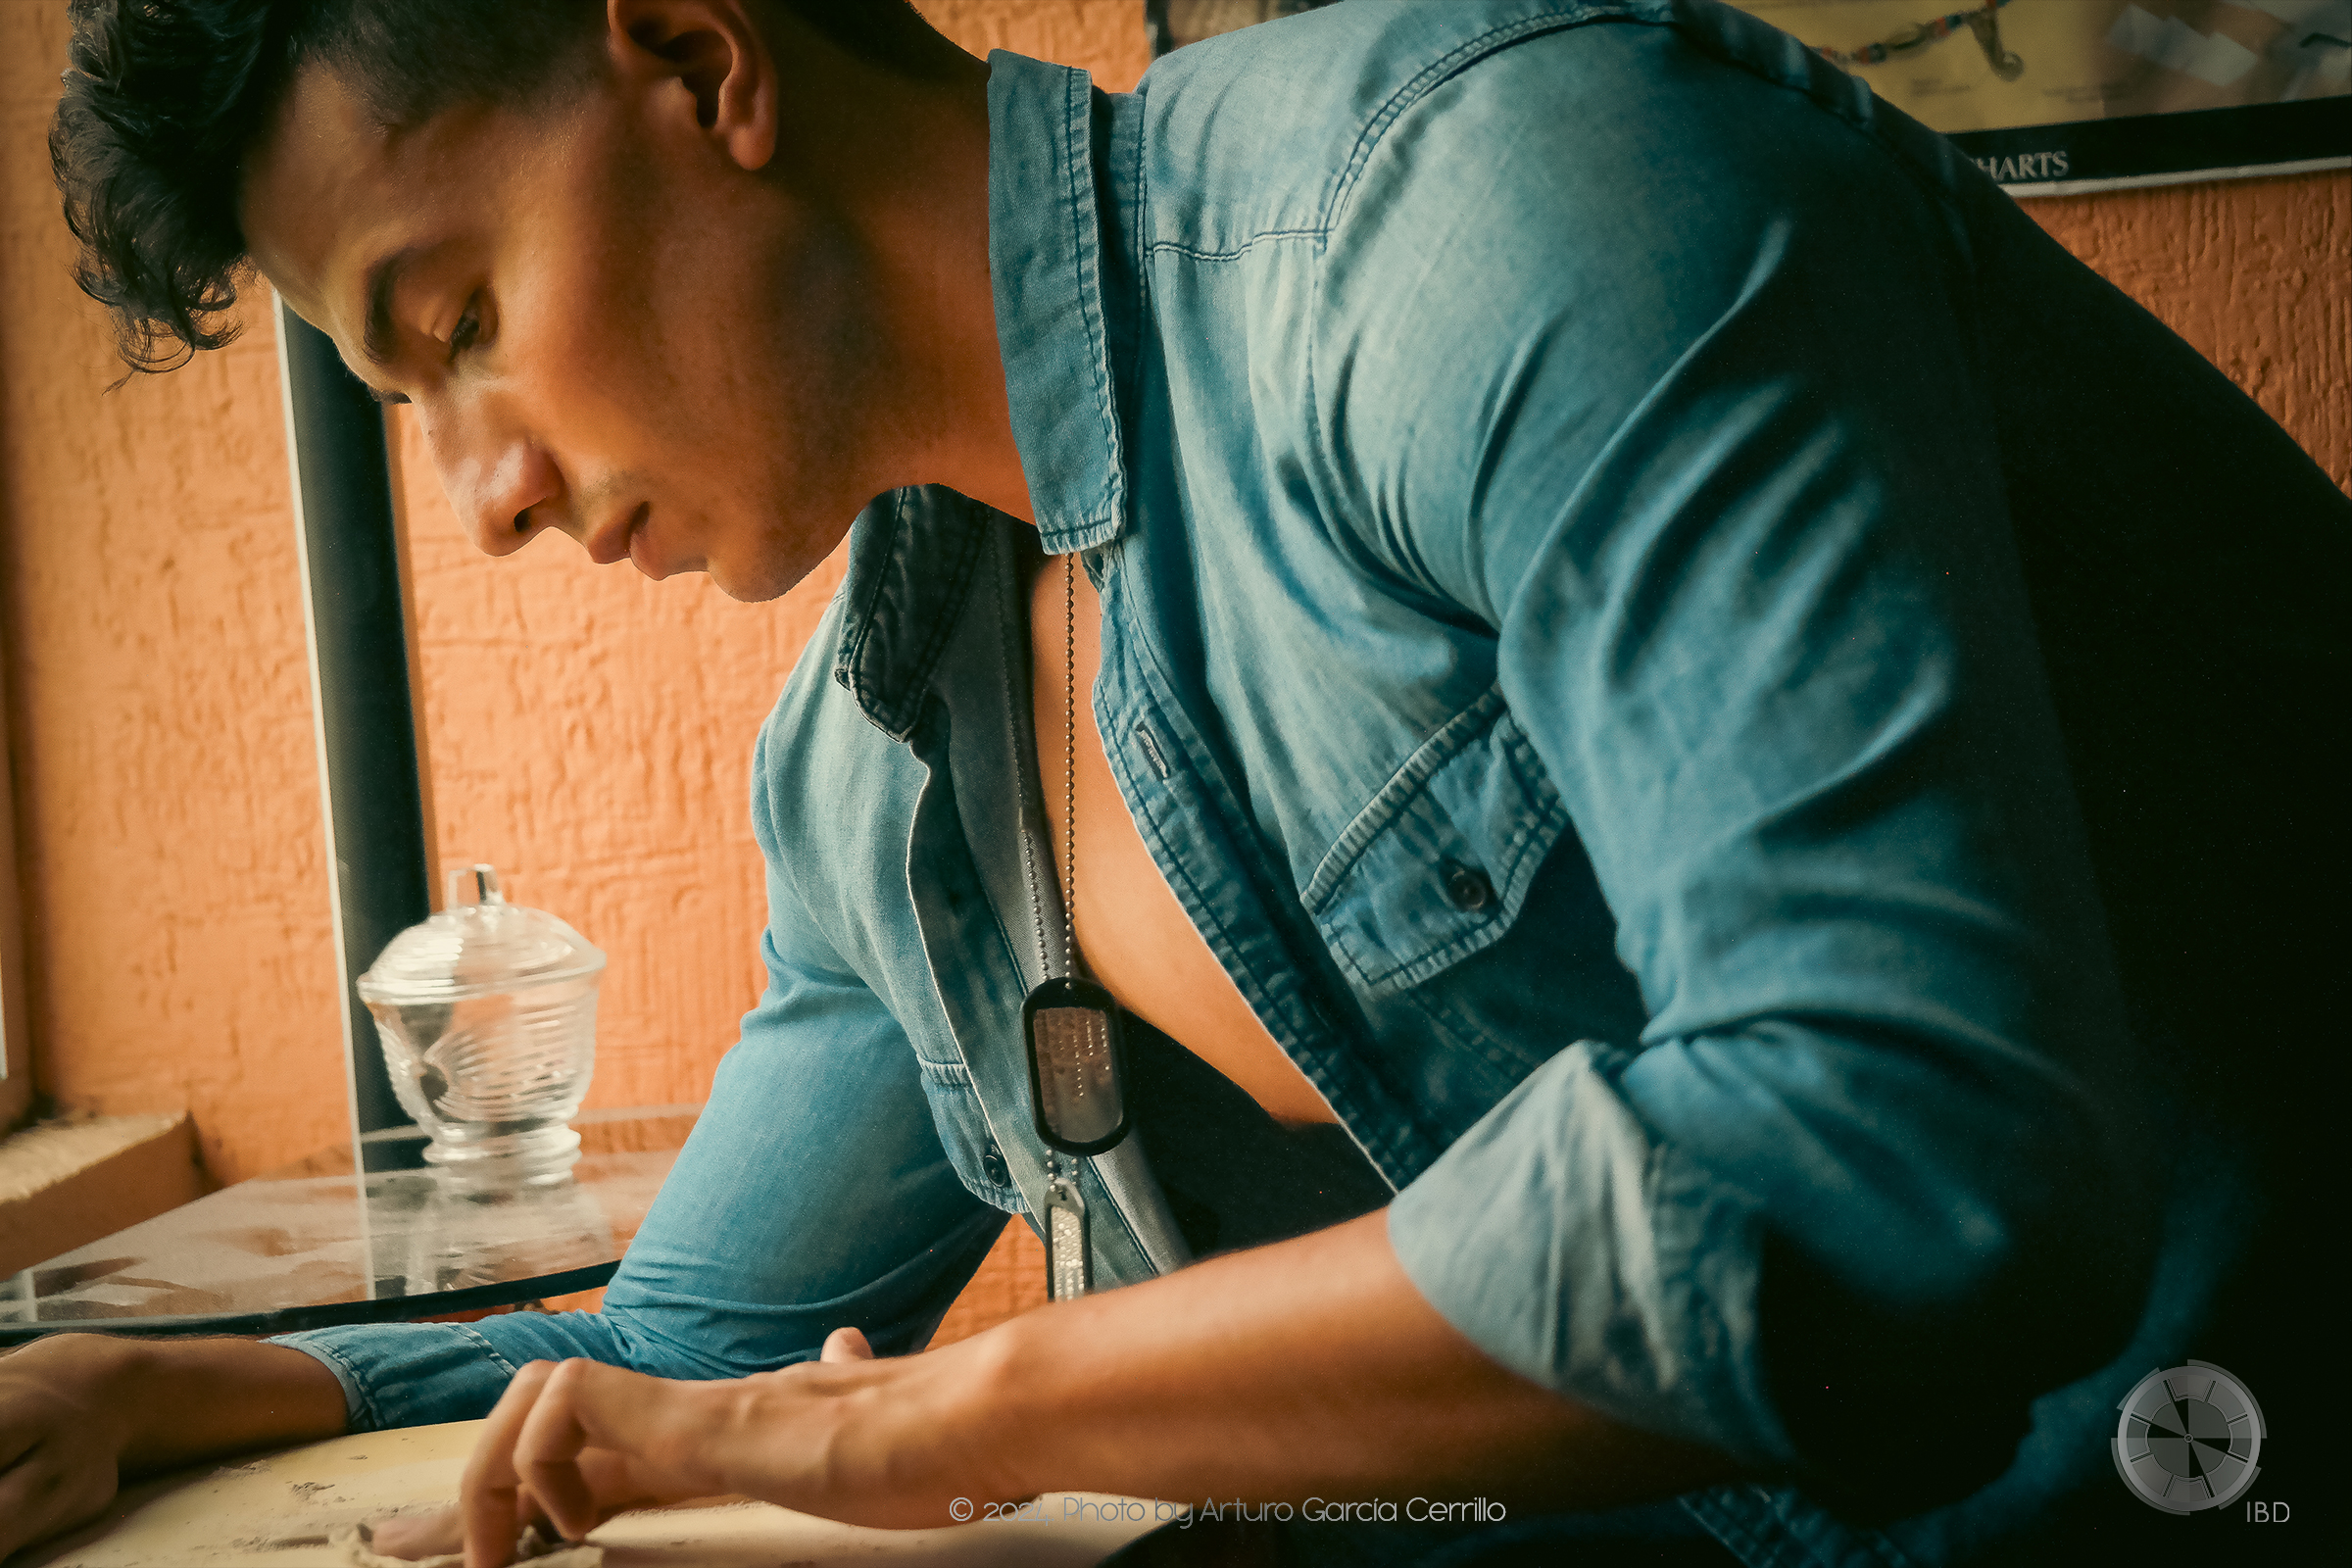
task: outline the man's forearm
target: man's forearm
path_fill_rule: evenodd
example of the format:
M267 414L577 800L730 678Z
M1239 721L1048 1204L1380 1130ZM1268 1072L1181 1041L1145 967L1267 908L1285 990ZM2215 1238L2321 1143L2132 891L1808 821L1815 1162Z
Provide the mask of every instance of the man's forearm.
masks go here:
M1067 1488L1167 1499L1501 1501L1524 1508L1594 1508L1654 1498L1729 1477L1733 1463L1713 1451L1641 1432L1517 1377L1483 1354L1432 1309L1400 1268L1378 1213L1312 1236L1201 1263L1160 1280L1040 1310L934 1353L874 1361L855 1335L834 1334L821 1360L723 1383L676 1383L595 1362L534 1363L520 1370L487 1422L465 1480L464 1532L478 1562L504 1562L519 1517L544 1506L566 1535L580 1535L618 1507L734 1492L850 1522L900 1528L933 1527L970 1517L973 1505Z
M1076 1488L1179 1500L1236 1496L1255 1500L1420 1495L1446 1501L1482 1496L1547 1508L1600 1507L1665 1495L1729 1476L1732 1462L1713 1451L1639 1431L1526 1381L1494 1362L1442 1318L1405 1276L1389 1243L1382 1213L1295 1241L1210 1260L1161 1280L1035 1312L1003 1328L1004 1345L973 1351L990 1356L991 1409L977 1418L997 1453L1028 1455L1017 1480L1022 1491Z
M19 1371L40 1376L64 1395L76 1390L103 1421L121 1423L120 1462L126 1473L160 1470L241 1449L339 1436L346 1424L344 1394L334 1375L313 1356L286 1347L240 1339L153 1340L68 1335L25 1348Z
M214 1454L277 1444L315 1441L342 1434L346 1427L346 1400L340 1382L318 1358L287 1347L244 1340L226 1339L142 1345L131 1353L144 1402L156 1412L142 1426L124 1458L126 1469L163 1469Z

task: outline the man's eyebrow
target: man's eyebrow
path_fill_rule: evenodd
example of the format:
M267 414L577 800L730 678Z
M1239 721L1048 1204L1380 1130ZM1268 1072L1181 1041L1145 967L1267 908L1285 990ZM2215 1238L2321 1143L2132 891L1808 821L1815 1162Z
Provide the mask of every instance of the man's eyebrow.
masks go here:
M368 272L367 286L368 308L362 347L368 362L379 367L389 366L395 356L396 326L393 318L393 298L402 269L414 258L416 249L410 247L393 252L375 263Z

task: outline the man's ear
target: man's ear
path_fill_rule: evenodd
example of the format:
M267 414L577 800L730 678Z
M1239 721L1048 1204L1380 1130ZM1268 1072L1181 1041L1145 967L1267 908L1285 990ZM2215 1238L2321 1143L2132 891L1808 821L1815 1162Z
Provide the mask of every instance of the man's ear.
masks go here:
M622 80L690 100L697 123L731 160L747 171L760 170L773 158L778 141L776 65L745 0L608 0L608 50Z

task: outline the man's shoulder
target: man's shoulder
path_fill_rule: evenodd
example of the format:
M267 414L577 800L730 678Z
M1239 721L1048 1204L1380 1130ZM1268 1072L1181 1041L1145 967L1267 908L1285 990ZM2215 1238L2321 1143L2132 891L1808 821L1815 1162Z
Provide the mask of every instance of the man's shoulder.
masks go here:
M1145 115L1142 171L1153 213L1149 243L1208 252L1242 249L1265 235L1315 228L1326 220L1350 170L1399 114L1438 83L1518 41L1601 20L1664 22L1676 8L1672 0L1349 0L1337 5L1189 45L1151 68L1139 88Z
M1747 80L1742 102L1778 95L1816 118L1842 122L1856 155L1893 153L1916 184L1947 193L1966 172L1962 159L1796 40L1719 0L1352 0L1188 46L1153 66L1142 82L1141 182L1148 200L1144 245L1214 257L1238 254L1268 238L1324 234L1349 215L1369 165L1437 134L1450 142L1480 139L1494 163L1507 161L1528 125L1546 125L1576 149L1635 145L1659 158L1675 148L1703 163L1721 123L1680 125L1654 111L1702 58ZM1411 169L1427 161L1396 155L1388 162ZM1496 113L1495 96L1510 97L1509 113Z
M1143 176L1152 199L1153 242L1191 249L1238 249L1270 232L1292 232L1323 223L1371 146L1425 95L1505 48L1600 24L1675 24L1691 20L1694 0L1349 0L1181 48L1143 76Z

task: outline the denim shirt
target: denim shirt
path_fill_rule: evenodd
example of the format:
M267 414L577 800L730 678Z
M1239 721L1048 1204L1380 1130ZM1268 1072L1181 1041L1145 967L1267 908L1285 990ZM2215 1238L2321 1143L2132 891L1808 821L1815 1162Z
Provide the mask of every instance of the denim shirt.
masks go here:
M1167 886L1264 1026L1396 1192L1387 1229L1408 1276L1446 1320L1506 1368L1637 1426L1712 1446L1764 1478L1685 1504L1748 1561L1934 1559L1996 1531L1955 1498L1997 1496L2012 1519L2104 1464L2102 1378L2178 1349L2220 1262L2168 1242L2155 1062L2109 940L2104 790L2142 787L2073 715L2104 702L2102 650L2035 621L2126 511L2161 544L2213 472L2147 473L2044 436L2097 358L2099 403L2143 445L2182 419L2275 481L2275 550L2342 524L2342 497L2218 373L2052 245L1960 156L1788 38L1703 0L1358 0L1178 53L1118 98L1062 67L991 56L991 262L1011 411L1037 530L937 488L885 495L856 522L847 578L758 742L752 803L770 894L766 989L600 1314L324 1330L288 1338L338 1370L358 1429L480 1415L521 1360L582 1354L678 1378L736 1376L809 1357L831 1327L861 1324L884 1352L919 1348L1004 1219L1043 1206L1017 1021L1058 908L1037 798L1021 577L1037 552L1079 552L1103 606L1094 710L1120 792ZM1145 1280L1186 1258L1140 1150L1086 1163L1098 1282ZM1900 1478L1873 1460L1926 1407L1940 1440ZM1816 1505L1879 1486L1880 1533Z

